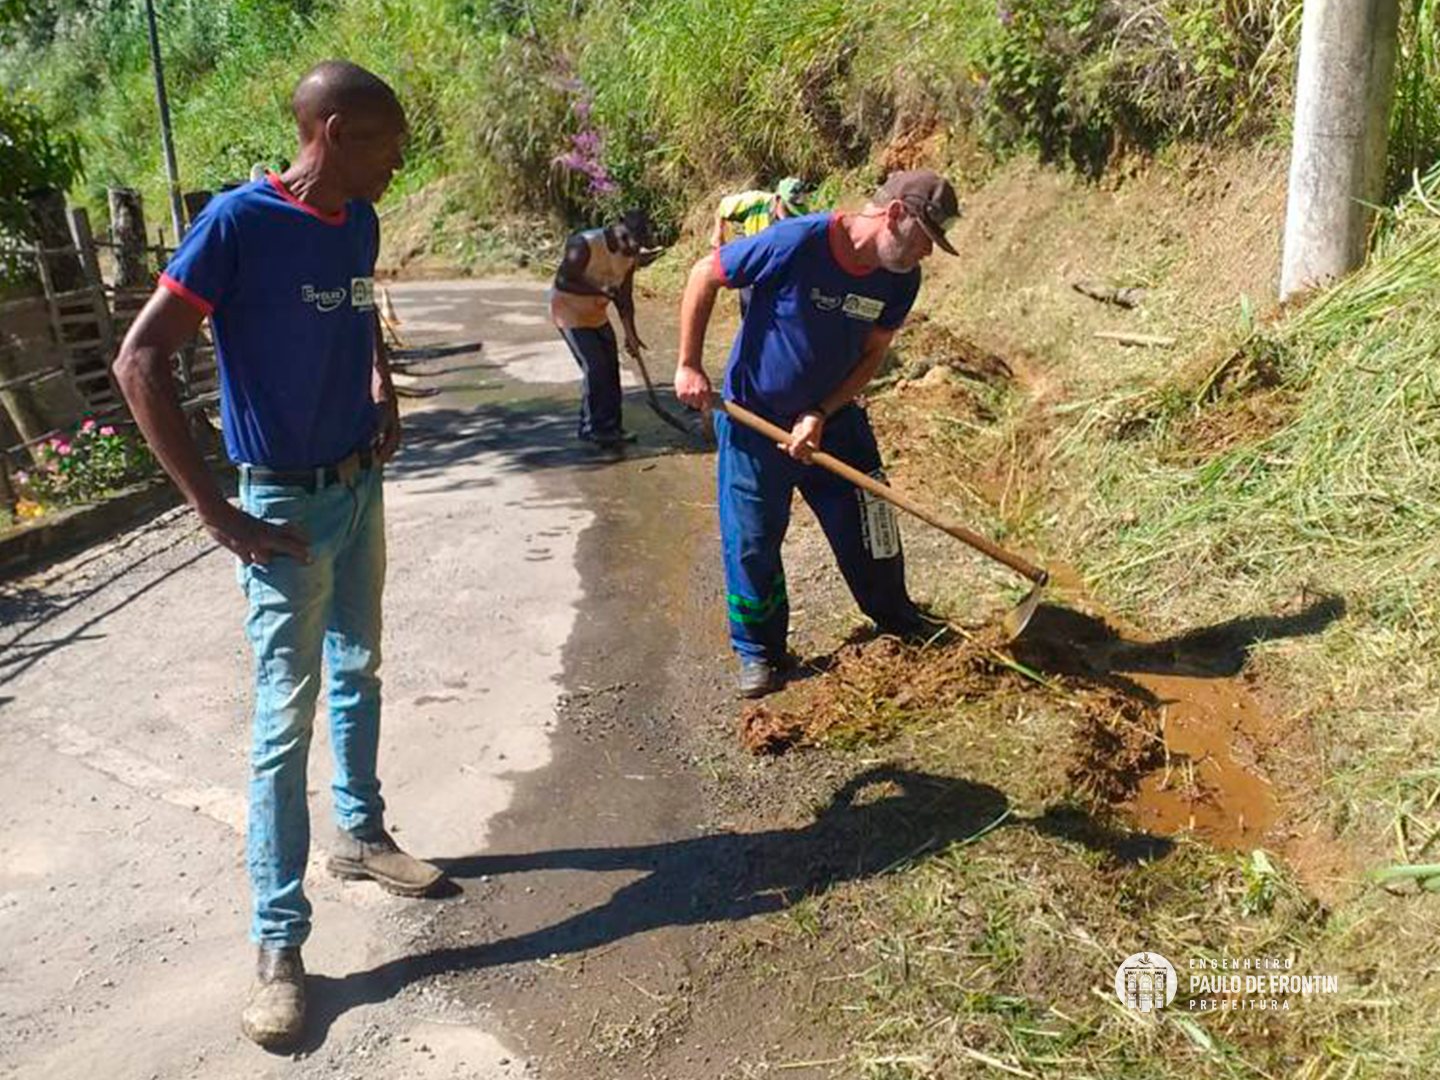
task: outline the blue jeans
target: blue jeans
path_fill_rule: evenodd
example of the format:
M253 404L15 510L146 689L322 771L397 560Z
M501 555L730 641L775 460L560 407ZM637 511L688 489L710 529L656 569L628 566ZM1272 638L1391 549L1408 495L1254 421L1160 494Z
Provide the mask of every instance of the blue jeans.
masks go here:
M250 605L246 625L256 664L247 854L253 897L252 939L265 945L300 946L310 934L311 907L302 887L311 838L307 799L307 763L323 660L329 676L327 700L334 760L333 803L339 827L364 836L383 829L383 804L376 772L380 716L381 604L386 561L381 468L361 470L350 485L340 481L312 493L301 487L253 482L242 467L241 504L244 511L269 522L296 525L310 541L311 563L276 555L268 565L241 565L238 578Z
M740 425L718 410L713 416L717 441L717 487L731 645L738 656L782 663L787 648L789 603L781 555L796 488L818 518L850 592L863 612L883 630L904 626L918 614L906 588L904 560L893 512L845 480L817 466L801 464L777 448L771 440ZM880 475L881 458L868 418L861 407L850 405L837 411L824 425L822 449L866 473Z

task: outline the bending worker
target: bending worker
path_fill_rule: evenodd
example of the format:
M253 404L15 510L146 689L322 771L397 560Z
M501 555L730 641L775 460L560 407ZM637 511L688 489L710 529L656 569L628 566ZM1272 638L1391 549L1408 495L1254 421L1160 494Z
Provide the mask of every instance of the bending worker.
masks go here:
M733 227L742 236L753 236L777 221L802 215L808 211L808 197L804 181L796 177L786 177L779 182L775 191L749 190L727 196L719 202L714 220L711 237L711 247L718 247L725 242L727 226Z
M692 267L682 301L676 391L681 402L700 409L711 404L711 385L701 363L706 330L719 289L752 287L754 296L730 351L723 396L791 430L784 448L716 413L718 496L732 646L740 659L739 693L755 698L778 688L788 663L788 598L780 554L796 486L821 523L851 593L881 632L909 636L933 630L907 594L899 535L890 507L828 472L806 466L809 455L818 447L877 477L882 463L867 416L854 400L879 369L889 344L912 306L920 283L919 263L937 246L955 255L944 229L959 213L957 197L949 182L931 171L894 172L861 212L799 216L722 247Z
M644 250L649 241L650 223L642 210L628 210L614 225L577 232L569 237L549 295L551 318L581 369L583 381L577 437L611 450L635 439L622 428L622 401L618 349L608 310L612 301L618 310L625 336L624 346L628 355L637 356L644 347L634 323L633 277L636 269L652 260Z

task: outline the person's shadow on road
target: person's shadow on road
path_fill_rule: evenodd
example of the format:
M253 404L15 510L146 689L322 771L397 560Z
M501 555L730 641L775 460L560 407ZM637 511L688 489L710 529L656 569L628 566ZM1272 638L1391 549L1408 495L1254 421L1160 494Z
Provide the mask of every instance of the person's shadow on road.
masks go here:
M835 884L885 873L931 856L954 844L974 842L997 828L1021 826L1066 839L1125 863L1152 860L1168 854L1172 842L1148 834L1113 830L1078 811L1053 810L1031 818L1014 815L1005 794L988 784L881 766L859 774L841 788L813 822L803 828L709 835L659 844L475 856L437 861L453 881L534 870L643 871L645 876L618 889L608 902L547 927L489 943L441 949L397 960L339 978L309 975L310 1005L304 1050L318 1048L336 1019L355 1006L388 1000L410 983L432 976L580 952L659 927L733 921L780 911Z

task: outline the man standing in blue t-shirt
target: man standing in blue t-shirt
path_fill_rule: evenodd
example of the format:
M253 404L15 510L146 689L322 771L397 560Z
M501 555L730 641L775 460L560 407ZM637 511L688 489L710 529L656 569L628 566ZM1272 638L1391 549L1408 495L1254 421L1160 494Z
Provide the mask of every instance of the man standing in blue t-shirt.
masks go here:
M854 400L877 372L919 289L919 264L936 246L956 255L944 231L960 210L952 185L932 171L893 173L859 214L814 214L780 221L759 234L726 245L693 266L683 298L675 389L680 401L695 408L708 407L713 390L701 364L705 333L719 289L751 287L753 296L731 350L723 396L792 431L784 448L716 413L718 492L732 646L741 660L739 692L757 698L779 687L787 663L788 597L780 554L795 487L815 511L855 600L881 631L909 636L930 627L907 594L899 534L889 507L832 474L806 466L810 454L818 447L877 477L882 463L867 416Z
M438 868L402 853L385 828L376 763L379 737L381 606L385 561L381 468L400 445L400 420L374 304L373 270L380 242L374 205L400 165L408 125L391 87L353 63L330 61L313 68L297 85L292 102L302 148L293 166L216 197L194 222L120 349L114 372L143 434L213 538L240 558L239 578L249 604L246 628L257 661L246 860L253 890L252 938L258 945L257 975L241 1018L244 1034L268 1049L292 1044L302 1033L306 1001L300 949L312 927L303 885L310 838L305 771L322 664L328 671L328 709L335 760L333 798L338 830L328 865L339 877L372 879L398 895L424 896L442 880ZM211 320L221 381L221 411L226 447L240 474L240 508L227 502L189 434L173 382L169 359L194 335L205 316Z

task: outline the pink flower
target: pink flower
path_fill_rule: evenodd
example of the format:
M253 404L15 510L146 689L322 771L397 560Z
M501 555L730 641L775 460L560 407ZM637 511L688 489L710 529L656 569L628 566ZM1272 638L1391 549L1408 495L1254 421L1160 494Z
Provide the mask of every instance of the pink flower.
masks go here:
M95 421L92 419L87 419L82 425L80 431L87 433L95 429L96 425Z
M56 440L53 445L57 453L62 457L69 456L72 452L72 447L70 443L63 441Z
M29 480L29 476L28 472L22 470L15 473L15 479L18 484L23 485L27 484Z
M101 436L108 437L116 434L116 430L113 426L108 425L101 427L99 432Z

